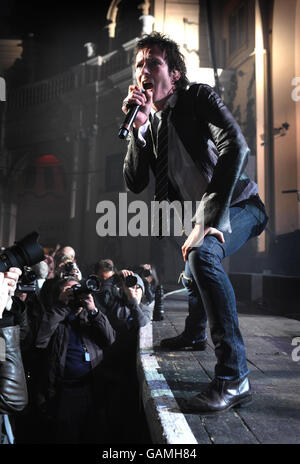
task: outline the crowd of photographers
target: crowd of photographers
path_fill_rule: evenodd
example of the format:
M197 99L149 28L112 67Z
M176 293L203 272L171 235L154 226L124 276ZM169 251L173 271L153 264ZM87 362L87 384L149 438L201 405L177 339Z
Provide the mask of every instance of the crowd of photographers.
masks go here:
M140 419L142 411L136 372L136 354L138 330L149 322L153 316L154 303L160 310L162 319L162 288L152 265L145 264L118 271L110 259L103 259L97 262L93 274L84 276L78 266L74 250L70 247L62 247L35 264L30 266L11 267L0 273L0 419L1 443L131 443L133 438L143 440Z

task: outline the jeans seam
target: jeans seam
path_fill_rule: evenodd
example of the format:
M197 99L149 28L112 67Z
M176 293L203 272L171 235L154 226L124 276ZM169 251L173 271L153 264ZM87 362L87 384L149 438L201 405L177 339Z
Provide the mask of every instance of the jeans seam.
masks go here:
M238 377L241 378L241 373L240 358L238 354L238 350L236 336L233 336L233 346L235 354L234 357L235 357L236 363L235 362ZM234 334L234 316L230 310L229 314L232 334ZM225 295L227 301L230 301L230 298L227 297L227 293L226 290L226 286L222 285L222 292L224 297ZM214 267L216 266L212 263L207 263L209 262L205 263L210 267ZM235 308L237 320L238 318L237 311ZM227 275L223 269L222 268L222 272L226 275ZM245 346L243 341L244 350L245 352ZM245 355L245 363L246 361L246 353ZM243 374L243 376L245 375L247 374ZM221 267L221 262L220 265Z
M236 336L234 336L234 318L231 310L230 313L230 319L231 323L232 337L234 341L234 346L236 363L238 374L239 378L240 376L240 365L239 361L238 350L236 340ZM223 294L227 296L227 301L231 301L230 300L228 297L225 286L223 284L222 287ZM237 315L237 310L235 310L236 312ZM224 273L225 275L225 271L223 271ZM235 306L236 308L236 305Z
M234 228L236 234L240 231L239 222L243 225L242 234L236 243L237 236L233 234L232 241L229 240L227 247L222 245L215 237L203 242L202 247L198 247L196 260L198 264L194 261L196 274L199 265L202 267L201 275L203 271L203 265L207 267L207 270L219 268L216 276L222 283L218 290L218 297L216 301L218 305L222 298L226 300L227 328L230 324L231 334L228 338L228 342L231 347L232 352L229 359L225 360L227 367L224 371L225 364L221 361L220 368L220 378L227 378L221 374L225 373L227 369L232 372L234 370L234 376L243 377L249 373L246 354L245 344L240 330L236 305L232 305L232 297L236 298L234 291L229 288L222 277L218 273L222 272L223 276L229 279L227 274L222 265L222 261L225 257L233 254L255 235L259 227L261 228L267 217L265 213L256 207L244 207L235 206L236 210L231 213L231 224L234 224ZM221 309L217 309L217 321L222 319L219 315ZM195 281L200 284L202 281L199 276ZM205 285L207 276L204 276L203 286ZM224 319L221 325L225 326ZM252 211L257 212L257 217ZM234 312L231 306L235 306ZM218 334L216 327L216 336ZM233 291L233 296L230 292Z
M212 248L215 246L215 242L221 248L223 256L220 260L220 262L224 259L226 258L226 253L223 245L219 242L217 238L215 237L216 242L210 240L209 243L209 247L206 246L208 251L210 252L211 248ZM234 217L233 219L235 220L237 218L247 209L239 206L235 207L240 209L240 210ZM214 261L209 259L208 262L212 264L214 264ZM202 248L200 247L203 246L204 242L203 240L203 244L198 247L198 248ZM209 237L211 236L206 236ZM213 237L212 235L211 237ZM248 213L248 210L247 211ZM232 220L231 221L232 223Z

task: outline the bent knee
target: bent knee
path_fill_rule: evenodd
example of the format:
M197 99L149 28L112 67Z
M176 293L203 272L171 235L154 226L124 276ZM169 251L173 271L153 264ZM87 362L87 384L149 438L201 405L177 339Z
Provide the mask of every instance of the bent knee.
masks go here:
M188 257L189 262L192 267L196 264L199 266L207 264L212 265L218 265L222 260L225 256L224 251L220 243L216 237L212 236L206 236L201 246L197 248L191 250Z

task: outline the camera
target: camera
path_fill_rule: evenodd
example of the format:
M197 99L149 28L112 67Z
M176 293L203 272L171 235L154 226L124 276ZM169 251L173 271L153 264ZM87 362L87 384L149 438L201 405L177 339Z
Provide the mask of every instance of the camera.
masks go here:
M124 281L125 285L129 288L133 287L136 285L137 285L141 288L143 293L145 292L145 286L142 278L138 274L134 274L132 275L128 275L125 279Z
M11 267L16 267L22 269L26 266L30 266L44 260L45 259L44 252L42 246L38 243L39 235L38 233L34 231L26 236L22 239L20 241L16 241L13 246L6 249L1 253L0 258L0 272L5 272Z
M37 278L37 276L35 272L31 269L26 267L25 266L21 277L17 284L17 291L21 292L22 293L26 293L35 292L36 290L36 286L35 282Z
M133 275L129 275L125 278L125 282L124 280L126 286L130 288L130 287L134 287L137 283L137 277Z
M143 269L141 273L142 275L142 277L148 277L152 275L150 270L148 269Z
M72 289L74 298L73 303L76 307L81 306L80 298L84 296L84 295L88 295L95 292L99 292L101 288L101 285L99 280L97 276L93 275L89 275L86 279L82 280L80 283L76 284L71 287Z
M76 264L73 262L69 261L67 262L63 265L63 269L64 275L67 275L73 273L71 272L77 269L77 268Z
M152 272L151 270L144 267L145 266L140 265L135 268L135 272L140 276L143 278L146 278L152 276Z

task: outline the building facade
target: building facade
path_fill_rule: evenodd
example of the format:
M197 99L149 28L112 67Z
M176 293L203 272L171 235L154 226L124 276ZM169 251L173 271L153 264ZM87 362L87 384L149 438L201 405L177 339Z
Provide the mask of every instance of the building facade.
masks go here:
M127 210L127 223L135 216L134 201L143 200L150 206L154 188L152 180L148 189L138 196L126 191L122 175L122 166L127 144L118 138L118 129L123 118L121 103L133 78L132 58L134 46L138 37L153 30L163 32L178 41L185 56L190 80L209 83L220 93L240 125L251 150L247 171L258 183L261 196L266 204L270 219L267 231L258 240L253 240L225 264L231 272L268 272L298 275L300 212L300 89L300 37L300 0L283 1L235 0L226 1L162 0L135 1L113 0L106 11L108 43L107 53L101 56L93 53L93 46L87 47L88 57L85 61L58 75L10 89L1 114L1 214L0 241L4 247L33 230L40 232L42 244L47 248L55 247L57 243L71 245L76 249L82 268L87 269L100 258L112 258L119 268L143 262L156 263L164 282L175 285L183 264L179 251L170 239L166 242L143 236L134 236L120 227ZM106 212L115 204L115 233L100 237Z

